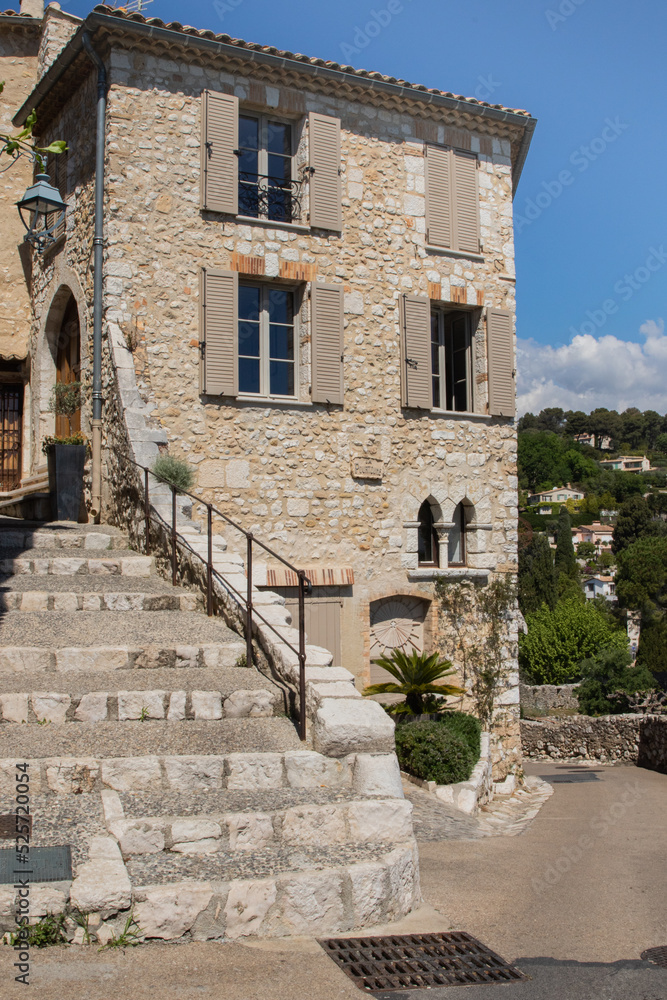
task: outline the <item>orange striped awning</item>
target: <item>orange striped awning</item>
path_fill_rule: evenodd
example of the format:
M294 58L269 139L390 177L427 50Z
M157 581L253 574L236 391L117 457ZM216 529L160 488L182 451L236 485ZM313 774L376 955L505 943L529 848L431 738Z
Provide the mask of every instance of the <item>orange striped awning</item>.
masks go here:
M313 586L349 586L354 584L354 572L352 567L319 567L302 567L307 577ZM298 587L298 578L295 572L284 567L267 567L266 587Z

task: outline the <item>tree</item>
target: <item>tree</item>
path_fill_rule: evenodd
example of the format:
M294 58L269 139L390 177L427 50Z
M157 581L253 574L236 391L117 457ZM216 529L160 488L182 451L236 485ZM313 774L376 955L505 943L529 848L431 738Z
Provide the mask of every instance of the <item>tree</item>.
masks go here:
M643 445L646 434L647 424L644 414L637 407L630 407L621 414L622 432L622 440L628 442L631 448L638 449Z
M658 610L667 609L667 537L649 537L641 538L620 551L617 558L618 568L616 579L616 590L621 606L629 609L640 610L645 614Z
M555 567L558 574L562 574L576 580L579 576L572 538L571 521L569 513L565 507L561 507L558 520L555 560Z
M588 560L595 557L597 550L596 545L592 542L581 542L577 545L576 554L578 559Z
M649 669L653 674L663 674L667 676L667 619L664 614L647 615L642 619L637 657L637 664Z
M405 695L405 702L395 710L420 715L433 709L434 696L445 696L466 694L462 688L450 684L436 683L455 673L450 661L442 659L439 653L428 654L414 651L409 655L396 648L389 657L378 658L375 662L394 677L398 683L391 682L375 684L365 688L363 692L365 696L388 693Z
M663 418L655 410L646 410L643 415L645 423L645 431L647 443L649 448L654 448L662 427Z
M667 433L662 432L658 435L655 441L655 448L663 454L667 454Z
M569 436L574 437L579 434L590 433L589 428L589 416L582 411L568 411L564 414L565 424L565 431Z
M622 695L634 694L640 691L645 692L655 689L656 681L650 670L643 666L631 667L631 657L629 652L618 649L607 649L584 661L580 665L582 680L577 691L580 713L588 715L618 714L628 711L628 699Z
M535 532L530 544L519 552L519 588L518 593L520 609L524 615L539 609L543 604L552 609L556 606L558 596L557 585L557 577L552 552L546 535L542 532Z
M562 408L553 407L543 409L538 416L538 425L541 429L555 433L560 433L563 428L563 424L564 412Z
M562 484L567 474L563 459L561 440L554 434L532 430L520 434L518 440L518 457L520 485L533 493L543 488Z
M645 499L639 495L626 500L621 506L612 537L612 551L616 554L623 550L648 532L651 521L651 511Z
M561 600L553 611L543 605L540 609L526 616L528 632L519 636L519 661L522 671L536 683L545 684L559 684L577 680L580 675L580 663L608 648L627 650L628 641L625 632L615 627L593 601L581 603L575 600Z

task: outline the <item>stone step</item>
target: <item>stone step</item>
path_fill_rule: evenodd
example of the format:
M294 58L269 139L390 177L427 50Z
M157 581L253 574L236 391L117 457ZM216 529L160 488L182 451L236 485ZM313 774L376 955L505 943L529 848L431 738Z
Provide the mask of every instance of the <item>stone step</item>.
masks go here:
M107 775L128 773L127 780L140 783L136 787L146 787L161 779L160 758L186 755L209 760L212 754L218 761L228 754L241 753L280 754L287 750L297 750L302 746L293 723L284 716L269 718L225 718L213 721L192 720L179 726L168 720L82 722L42 725L0 725L0 757L11 759L13 768L17 760L42 760L46 758L66 758L65 771L88 772L92 766L103 784L107 783ZM139 758L139 763L125 764L125 758Z
M326 843L327 848L355 844L393 844L407 841L412 836L412 805L407 799L360 799L323 803L305 803L276 810L267 807L254 811L233 812L217 809L212 802L199 811L196 816L166 811L163 803L157 813L127 816L117 793L108 789L102 795L108 830L118 842L124 858L164 852L188 855L206 855L242 851L260 852L268 848L293 847L316 848Z
M13 727L0 727L0 793L15 795L16 761L27 762L32 795L66 797L72 801L84 793L97 802L101 791L107 788L121 793L123 806L130 815L157 809L156 800L186 816L204 808L207 802L227 804L228 811L240 809L239 795L251 794L247 806L256 810L261 801L270 809L293 804L275 799L283 791L307 792L311 801L317 802L325 790L337 790L347 795L403 798L399 772L395 755L355 753L339 758L330 758L301 745L293 726L284 717L261 720L225 720L221 722L192 722L186 727L175 727L163 722L82 724L74 726L21 727L19 740ZM141 743L157 746L155 754L140 749ZM209 798L223 792L228 799Z
M232 666L242 650L243 640L226 626L223 619L194 612L153 611L149 614L142 611L108 611L102 613L93 611L61 612L6 612L0 619L0 672L14 669L1 667L2 655L8 648L37 647L55 652L60 649L83 647L91 649L102 647L125 650L133 665L139 651L148 650L138 666L158 666L155 650L235 644L234 660L231 654L221 662L220 666ZM117 660L106 669L117 669L128 664ZM211 651L205 665L214 666L214 651ZM196 656L192 651L182 655L189 660ZM103 662L96 662L96 669L103 669ZM71 663L67 669L76 669L78 665ZM86 665L82 661L78 669L84 669ZM173 655L168 662L173 665Z
M83 611L180 611L194 612L203 608L203 597L197 593L180 591L175 588L172 592L160 593L149 593L133 590L93 592L59 591L39 590L35 589L6 591L0 595L0 609L6 611L34 612L53 611L60 612Z
M192 669L199 668L234 667L245 653L245 643L237 640L221 643L210 643L201 646L148 644L144 646L65 646L52 648L37 646L0 646L0 672L26 675L36 671L40 673L92 671L109 672L115 670L144 670L178 668Z
M157 668L149 670L71 671L56 678L52 672L34 672L29 675L31 691L51 690L57 679L60 691L65 691L74 699L95 691L107 691L111 696L122 690L148 691L161 689L174 691L206 688L219 691L226 697L236 690L281 690L268 677L253 668L233 667L181 667ZM0 673L0 694L17 694L27 691L26 677L19 673Z
M70 554L71 550L62 555L52 554L58 550L43 550L40 556L29 556L19 555L9 558L0 558L0 575L15 575L30 574L39 575L78 576L87 574L108 576L119 575L137 577L149 577L155 570L153 557L140 555L125 549L122 555L94 558Z
M8 523L4 518L0 524L0 549L22 550L26 551L36 549L62 549L97 550L124 549L128 548L127 538L116 529L105 526L92 526L84 531L82 526L63 527L62 523L56 523L52 526L27 527L21 522Z
M191 720L217 720L225 718L269 718L282 708L282 698L278 689L239 689L226 693L219 690L187 689L168 689L118 690L114 693L104 690L94 689L82 695L74 695L44 687L40 690L0 694L0 722L10 724L34 724L95 723L110 721L128 722L165 719L171 722L185 722Z
M86 860L74 866L75 877L72 883L31 884L31 909L58 913L77 910L88 914L89 942L102 946L121 933L130 914L142 939L235 941L249 937L279 937L316 934L327 936L357 931L370 925L394 921L406 915L420 900L417 855L414 839L401 844L364 844L337 846L267 847L259 851L222 851L206 855L161 854L132 857L125 865L117 845L111 837L97 835L88 840ZM0 930L15 930L13 905L16 890L4 885L0 889ZM85 943L82 929L74 935L74 943Z

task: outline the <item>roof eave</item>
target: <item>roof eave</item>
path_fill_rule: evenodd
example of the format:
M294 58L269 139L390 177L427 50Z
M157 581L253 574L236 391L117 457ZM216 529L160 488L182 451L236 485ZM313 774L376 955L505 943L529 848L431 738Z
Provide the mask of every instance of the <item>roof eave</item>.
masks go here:
M536 122L532 116L490 106L473 104L459 99L396 83L392 83L305 62L216 40L183 33L164 27L93 11L87 17L63 49L14 117L14 124L21 126L33 108L38 108L40 102L67 70L82 48L81 37L84 31L92 32L99 28L130 32L150 38L160 38L185 46L237 59L245 59L252 63L287 69L295 69L304 74L329 80L333 83L354 81L355 85L418 103L457 111L465 115L513 125L523 130L522 142L513 169L513 187L515 191L525 161Z

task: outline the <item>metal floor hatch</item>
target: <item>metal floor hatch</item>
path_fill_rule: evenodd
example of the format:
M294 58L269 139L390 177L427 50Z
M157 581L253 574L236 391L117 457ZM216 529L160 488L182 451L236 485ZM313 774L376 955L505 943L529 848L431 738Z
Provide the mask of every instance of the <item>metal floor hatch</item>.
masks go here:
M327 953L355 983L359 988L372 993L413 989L522 981L530 978L518 969L510 965L465 931L434 934L401 935L319 940L320 944Z

